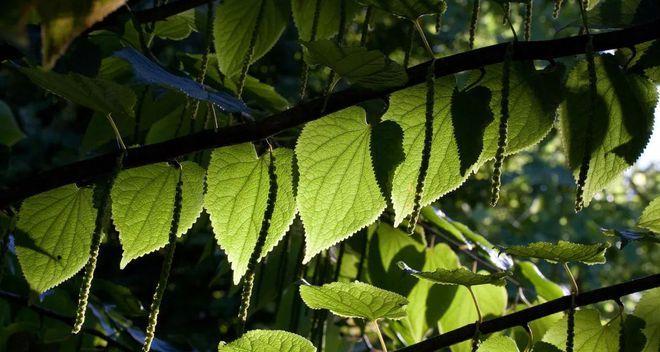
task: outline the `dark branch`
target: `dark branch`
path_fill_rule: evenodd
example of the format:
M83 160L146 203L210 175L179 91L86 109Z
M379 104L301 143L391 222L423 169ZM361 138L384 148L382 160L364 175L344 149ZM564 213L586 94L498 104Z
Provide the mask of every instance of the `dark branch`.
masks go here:
M567 310L571 304L570 296L566 296L507 315L498 318L485 321L479 326L479 331L484 334L488 334L518 326L523 326L534 320ZM614 300L626 295L654 288L660 286L660 273L650 276L582 293L576 296L576 303L578 307L609 300ZM470 324L451 331L428 339L416 344L400 349L394 352L431 352L472 338L475 333L475 324Z
M273 115L256 123L252 122L220 129L216 132L208 130L163 142L130 149L124 163L125 169L168 160L201 150L259 140L340 110L372 99L383 98L394 92L423 82L429 61L408 69L409 79L406 85L381 92L362 91L355 89L349 89L332 94L328 99L327 108L322 112L323 98L318 98ZM70 183L86 181L108 173L113 169L117 154L107 154L69 164L34 176L23 177L0 193L0 209L26 197ZM514 45L514 60L547 60L584 53L587 41L586 35L543 41L519 42ZM481 48L438 59L435 66L435 74L439 77L502 62L507 43ZM624 29L593 35L594 50L600 51L632 46L644 42L660 38L660 19L654 21Z
M34 305L29 304L28 299L11 292L0 291L0 297L7 299L28 307L41 315L60 321L71 326L74 324L74 318L60 314L48 309ZM86 334L95 336L107 341L109 347L114 347L124 351L133 351L133 349L95 329L88 328L84 328L80 331Z

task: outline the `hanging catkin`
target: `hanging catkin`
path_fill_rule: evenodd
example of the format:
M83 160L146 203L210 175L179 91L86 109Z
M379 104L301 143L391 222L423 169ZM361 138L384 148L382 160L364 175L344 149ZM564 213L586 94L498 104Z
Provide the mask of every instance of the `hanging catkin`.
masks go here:
M478 21L480 9L480 0L473 0L473 4L470 24L469 35L469 48L472 49L474 48L474 44Z
M275 158L269 145L269 161L268 166L269 184L269 188L266 207L260 230L255 247L248 262L247 271L245 275L238 318L241 332L245 329L251 298L254 280L254 273L262 251L270 226L272 216L275 207L277 192L277 177L275 171Z
M118 173L122 169L124 157L126 153L123 150L118 157L114 170L104 183L97 186L98 194L98 206L89 254L89 259L85 266L83 279L79 294L78 302L74 324L71 333L76 334L80 332L85 320L86 311L90 292L100 248L102 237L103 228L107 218L108 208L110 201L110 190Z
M560 12L563 2L563 0L554 0L554 2L553 15L552 13L553 18L557 19L559 16Z
M532 22L533 0L526 0L525 3L525 7L526 9L524 23L525 29L524 34L525 32L525 40L530 42L531 38Z
M571 293L571 305L568 311L567 316L567 333L566 348L566 352L573 352L574 345L574 341L575 313L575 293Z
M207 32L205 38L205 51L202 56L201 61L201 66L200 71L196 79L197 83L204 84L205 78L207 72L208 66L208 59L211 49L213 41L213 26L214 16L213 3L211 0L207 5L207 19L206 28ZM196 99L193 106L191 117L192 120L196 119L200 103L200 101ZM194 121L191 121L191 132L193 131Z
M166 250L166 254L162 265L159 278L150 308L147 327L145 331L145 338L142 350L144 352L148 352L154 339L156 326L161 303L166 289L173 260L177 237L179 222L181 213L182 193L182 175L181 166L178 164L179 173L174 202L173 216L170 229L169 240Z
M513 43L509 43L506 48L503 65L502 78L502 84L500 106L500 120L498 134L498 147L496 152L493 172L491 182L491 198L490 202L491 206L495 206L499 199L501 184L501 179L502 167L506 150L508 135L509 103L510 85L510 68L513 52Z
M263 20L263 15L265 7L266 0L261 0L256 19L255 25L251 34L250 42L247 51L245 55L237 85L237 97L240 99L242 96L248 72L252 61L254 56L254 52L258 36L259 31Z
M304 100L306 95L309 76L309 67L303 58L302 60L299 96L300 100ZM321 4L321 0L316 0L315 3L313 18L309 41L314 42L316 39L320 14Z
M422 159L416 184L416 188L413 206L413 211L411 214L407 229L407 234L413 234L421 211L421 201L424 189L424 184L428 170L432 144L433 134L433 124L435 93L435 77L434 73L435 59L432 59L427 72L426 79L426 106L425 113L424 136L424 142L422 152Z

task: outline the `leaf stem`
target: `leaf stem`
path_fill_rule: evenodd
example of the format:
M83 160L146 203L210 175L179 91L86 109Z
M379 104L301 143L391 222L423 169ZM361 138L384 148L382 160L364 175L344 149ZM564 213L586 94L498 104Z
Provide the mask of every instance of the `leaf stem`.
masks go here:
M382 334L378 324L378 320L377 319L372 321L378 336L381 346L383 351L386 352L388 351Z
M427 39L422 27L420 23L423 20L420 18L414 21L413 21L415 28L419 34L425 47L425 48L432 59L434 59L435 55Z
M572 287L571 288L571 293L575 295L579 293L579 290L577 282L566 262L562 263L564 269L570 278Z
M470 286L466 286L470 294L477 312L478 317L478 321L476 321L480 324L483 320L482 314L477 300L475 295L471 287Z
M111 115L111 113L107 113L106 117L110 125L114 132L119 148L123 151L127 150L127 148L115 123Z

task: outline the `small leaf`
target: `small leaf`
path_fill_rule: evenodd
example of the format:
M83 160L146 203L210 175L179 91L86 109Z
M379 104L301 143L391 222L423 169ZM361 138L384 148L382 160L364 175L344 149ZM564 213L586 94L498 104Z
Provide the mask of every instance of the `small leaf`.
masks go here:
M513 246L505 248L505 252L513 256L537 258L552 262L566 263L569 262L581 262L585 264L600 264L605 263L605 251L610 246L608 242L603 243L589 244L589 245L560 241L556 244L545 242L539 242L531 243L525 246Z
M341 47L335 41L327 40L302 43L307 48L305 59L310 65L320 64L329 67L340 76L357 86L373 90L382 90L388 88L401 86L405 84L408 78L405 69L397 63L384 56L380 51L367 49L363 47Z
M0 129L0 144L3 144L7 146L12 146L19 141L25 137L24 133L20 129L16 122L15 118L10 108L5 102L0 100L0 126L2 126L2 129Z
M473 286L488 284L499 286L503 286L506 282L504 278L510 274L506 272L498 272L490 274L482 274L473 272L462 267L460 267L453 269L447 269L439 268L432 272L424 272L412 269L408 265L401 261L399 261L398 266L407 273L421 279L429 280L438 284L447 285L460 285L468 287Z
M218 352L313 352L317 351L310 341L296 334L285 331L273 330L253 330L246 333L236 340L228 344L221 343L218 347Z
M374 222L385 208L386 204L380 192L372 164L370 153L370 144L371 128L365 121L365 111L359 107L351 107L306 124L297 142L296 153L299 170L298 208L305 228L306 244L304 263L308 262L318 253L349 237L360 229Z
M131 89L111 81L102 79L86 77L76 73L60 74L53 72L46 72L36 68L20 68L19 70L28 76L31 81L45 89L65 99L77 104L105 114L111 113L115 115L130 117L134 117L133 107L136 101L135 95Z
M350 23L355 16L359 7L354 1L335 0L320 1L320 10L316 35L316 39L328 39L339 32L340 18L341 1L345 1L345 8L344 15L347 22ZM292 0L292 9L293 16L299 35L299 39L303 41L307 41L311 40L311 34L316 2L315 0Z
M178 179L176 169L166 163L159 163L123 171L118 174L111 191L112 207L112 217L118 232L123 251L120 267L123 268L132 260L161 248L168 243L168 236L172 219L175 190Z
M288 23L290 8L288 1L278 0L227 0L217 6L214 27L214 34L216 54L220 70L226 75L231 77L238 74L248 51L254 29L258 27L251 63L255 62L270 50L282 34ZM265 1L262 18L257 18L261 5Z
M190 97L200 100L208 101L214 104L224 111L229 112L240 112L247 113L248 109L242 102L226 93L210 91L207 87L189 78L178 76L170 73L132 48L125 48L115 52L115 56L125 60L131 64L136 75L139 79L149 84L153 84L163 86L183 93Z
M361 0L360 2L380 8L395 15L411 20L415 20L424 15L443 13L446 8L446 3L442 0Z
M651 202L643 211L638 221L638 226L649 230L654 232L660 235L660 196Z
M597 81L597 99L595 111L590 114L589 91L587 61L580 61L568 76L565 92L566 98L561 105L559 123L560 130L569 167L577 179L580 167L586 156L590 162L584 190L585 207L597 192L606 187L626 169L634 163L643 151L651 135L654 116L654 110L657 100L657 91L655 85L643 76L624 72L611 55L595 57ZM593 121L589 123L587 117L591 114ZM589 146L585 146L585 141L589 141Z
M481 343L476 352L518 352L519 350L514 340L507 336L501 335L492 335Z
M347 318L363 318L371 321L384 318L396 320L404 318L406 314L407 299L400 295L371 285L356 281L351 283L335 282L320 286L300 285L300 295L306 305L312 309L327 309L336 315Z
M207 175L207 193L204 201L204 205L210 216L216 239L227 255L234 273L234 281L237 285L247 270L249 259L255 248L261 227L267 203L269 186L268 168L269 160L268 153L259 158L252 142L220 148L213 151ZM293 196L292 166L293 154L291 150L280 148L273 151L278 185L275 208L271 219L271 223L262 254L262 258L282 239L293 220L295 213L295 200Z
M612 323L608 324L602 325L600 315L598 311L593 309L576 310L575 317L574 339L575 352L619 352L619 331L620 319L615 319ZM563 350L566 344L566 340L567 320L565 318L560 320L545 333L543 341L551 344Z
M634 315L635 316L644 320L645 324L642 331L646 338L646 342L642 352L654 352L660 350L660 316L659 312L660 304L660 288L654 288L643 293L642 297L635 308Z
M20 209L15 235L16 241L16 253L23 272L31 288L39 293L42 293L76 274L87 262L92 235L95 223L96 211L93 206L93 192L91 188L79 188L74 185L67 185L29 198L24 201Z

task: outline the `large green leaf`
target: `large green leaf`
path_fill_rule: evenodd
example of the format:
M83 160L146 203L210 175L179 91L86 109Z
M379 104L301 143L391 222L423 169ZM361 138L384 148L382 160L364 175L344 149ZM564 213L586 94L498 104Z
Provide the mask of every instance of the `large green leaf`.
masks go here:
M507 336L501 335L492 335L480 344L476 352L518 352L519 350L514 340Z
M178 228L178 235L185 234L193 225L203 210L204 196L204 186L206 170L194 162L190 161L181 162L182 170L182 196L181 211Z
M96 211L93 206L93 190L89 188L79 188L74 185L67 185L26 199L21 206L15 234L16 244L16 253L23 272L31 288L37 292L41 293L59 284L72 276L82 268L88 260L92 234L95 223Z
M642 297L635 308L634 315L644 320L645 324L643 330L643 332L646 338L646 343L642 352L654 352L660 350L660 288L654 288L643 293Z
M27 75L34 83L55 94L72 102L102 113L126 116L130 117L134 116L133 110L136 100L135 95L131 89L108 80L87 77L76 73L60 74L53 72L45 72L38 68L21 68L20 71Z
M622 172L634 163L643 151L651 135L655 105L657 101L657 93L655 85L643 76L624 72L611 55L595 57L598 96L595 107L591 107L590 101L588 72L586 60L579 62L571 72L567 80L565 92L566 97L561 106L560 121L560 128L569 168L577 178L582 163L586 155L589 161L589 168L584 189L584 202L587 206L594 195L620 176ZM585 140L590 141L590 149L586 150ZM589 125L589 115L593 120Z
M345 19L349 24L354 17L359 7L354 1L336 0L324 0L320 1L320 9L316 37L315 39L327 39L338 33L340 23L341 11L341 2L344 1L346 6L344 11ZM293 18L297 27L300 40L305 41L310 41L314 15L317 0L292 0L292 8Z
M587 11L589 26L593 28L624 28L634 24L647 22L658 18L660 13L660 4L654 0L601 0L596 3L597 5ZM581 20L575 23L581 25Z
M310 341L296 334L285 331L275 330L253 330L246 333L236 340L228 344L221 343L218 347L218 352L313 352L317 351Z
M547 278L543 275L535 264L527 261L518 261L516 264L516 271L522 279L527 280L534 288L537 295L544 300L551 300L562 297L565 294L560 286Z
M523 246L512 246L505 249L506 253L514 256L535 258L544 259L550 262L557 262L561 263L572 262L580 262L586 264L600 264L605 263L605 251L610 245L608 242L584 245L584 244L574 243L560 240L555 244L547 242L536 242Z
M17 124L14 116L10 108L4 101L0 100L0 126L2 126L2 129L0 129L0 143L8 146L12 146L20 140L26 137Z
M254 28L258 27L254 49L251 62L256 61L269 51L281 35L288 24L289 10L289 2L282 0L227 0L217 6L214 27L214 35L216 54L220 70L227 76L233 76L239 73L249 48ZM257 18L261 6L264 6L262 18Z
M306 231L306 242L304 264L321 251L350 236L357 231L375 221L384 209L386 205L378 185L372 165L370 150L371 127L365 122L365 111L359 107L351 107L307 124L299 137L296 148L296 153L299 170L298 208Z
M339 316L349 318L361 318L371 320L375 320L384 318L397 320L406 317L406 307L408 303L407 299L400 295L371 285L356 281L351 283L335 282L321 286L303 285L300 286L300 293L301 297L307 306L313 309L327 309Z
M395 15L409 19L414 20L424 15L439 13L443 13L446 8L446 3L442 0L360 0L360 2L380 8Z
M268 166L270 157L267 153L259 158L252 142L216 149L212 154L207 176L207 193L204 201L205 207L209 213L217 241L226 254L234 272L234 282L238 283L247 270L249 259L255 249L267 204L269 187ZM274 151L275 163L278 186L275 208L271 218L271 223L262 253L262 258L281 240L292 222L295 214L295 201L293 196L292 173L292 150L280 148Z
M404 85L407 80L406 70L399 64L391 60L378 50L368 50L363 47L341 47L335 41L327 40L316 41L303 43L306 48L305 60L311 65L320 64L329 67L340 76L357 86L374 90L380 90Z
M615 319L612 323L603 325L602 326L599 311L592 309L579 310L575 313L574 344L574 352L615 352L619 351L619 331L620 319ZM542 340L564 350L566 343L567 319L561 319L547 331Z
M487 284L501 286L505 285L505 277L509 274L506 272L499 272L488 274L476 273L462 267L450 269L439 268L431 272L418 271L411 268L401 260L398 264L403 271L418 278L428 280L438 284L447 285L460 285L468 287Z
M644 209L642 214L639 219L638 226L660 234L660 197L657 197Z

